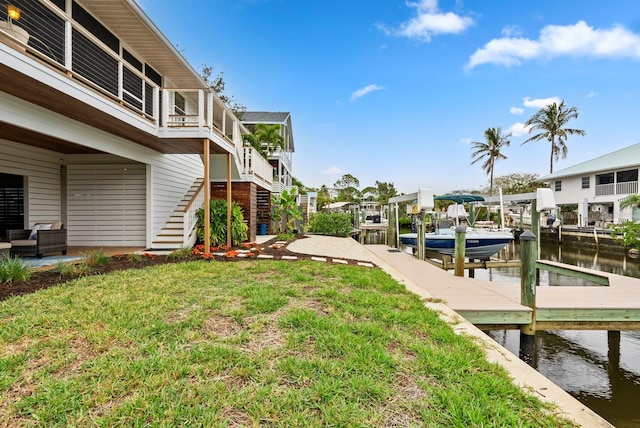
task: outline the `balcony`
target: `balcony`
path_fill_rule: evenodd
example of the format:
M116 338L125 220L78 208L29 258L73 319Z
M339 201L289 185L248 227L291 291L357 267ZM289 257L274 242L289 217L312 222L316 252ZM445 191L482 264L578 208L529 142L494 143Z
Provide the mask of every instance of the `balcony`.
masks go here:
M628 182L624 182L596 185L595 190L595 196L620 195L634 194L638 192L638 181L630 181Z

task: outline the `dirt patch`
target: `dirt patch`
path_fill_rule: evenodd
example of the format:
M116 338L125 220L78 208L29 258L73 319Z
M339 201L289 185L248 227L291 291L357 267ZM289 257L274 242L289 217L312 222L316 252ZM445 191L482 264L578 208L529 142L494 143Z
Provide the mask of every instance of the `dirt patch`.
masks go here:
M286 248L293 240L285 244L275 244L275 238L258 246L259 250L251 256L239 256L247 248L243 246L225 251L216 251L210 260L229 262L235 262L247 260L258 262L262 260L285 260L289 262L293 262L310 259L315 256L291 252ZM53 265L50 269L35 271L27 282L7 283L0 283L0 301L12 296L23 295L63 283L76 278L59 274ZM126 269L140 269L151 266L197 260L205 261L201 255L192 254L184 258L177 258L165 255L160 255L153 257L141 257L135 261L126 256L112 257L102 266L93 268L82 276L99 275ZM357 260L345 260L348 265L357 265ZM333 262L330 257L326 262L316 262L330 264L345 264ZM261 258L256 255L272 256L272 258ZM307 238L303 235L299 235L296 239ZM287 259L282 256L296 257L294 259ZM234 254L231 258L229 253ZM74 263L78 264L82 261Z

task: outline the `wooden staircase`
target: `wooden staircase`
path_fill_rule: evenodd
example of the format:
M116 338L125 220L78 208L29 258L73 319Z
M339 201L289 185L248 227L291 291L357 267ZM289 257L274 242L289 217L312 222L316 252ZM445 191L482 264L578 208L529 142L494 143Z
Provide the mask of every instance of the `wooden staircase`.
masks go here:
M198 202L199 206L195 206L198 197L202 192L204 178L198 178L192 185L163 227L152 242L152 249L178 249L182 247L192 246L196 240L196 227L194 215L196 209L201 208L202 201ZM187 236L185 236L185 222L192 223Z

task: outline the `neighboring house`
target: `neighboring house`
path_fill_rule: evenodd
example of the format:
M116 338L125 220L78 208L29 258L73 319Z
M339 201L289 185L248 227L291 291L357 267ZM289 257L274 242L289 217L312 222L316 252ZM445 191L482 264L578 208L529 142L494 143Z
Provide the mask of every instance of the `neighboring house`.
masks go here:
M632 194L638 193L638 171L640 167L640 144L636 144L579 164L557 171L539 179L548 184L554 193L555 201L558 206L578 205L577 216L577 224L581 226L592 225L604 227L611 223L616 223L633 219L633 208L620 209L620 201Z
M209 197L219 183L224 185L223 197L243 199L249 205L256 205L256 194L247 194L244 189L250 187L269 193L273 186L272 166L243 143L242 135L249 132L233 113L220 101L172 43L164 36L134 0L81 1L77 0L11 0L21 11L21 16L7 27L20 27L28 32L28 45L7 34L6 25L0 29L0 240L8 228L30 228L36 222L61 220L68 231L68 246L140 246L148 248L176 248L193 244L195 240L195 212ZM249 237L254 239L257 227L255 211L248 211ZM0 6L0 20L7 19L7 5Z
M241 122L251 133L255 132L255 128L257 124L275 125L279 125L280 134L283 138L283 147L268 153L268 161L272 168L272 171L265 172L273 182L271 189L271 193L279 194L284 190L288 191L295 187L292 182L293 178L292 171L292 159L295 149L291 116L290 112L259 112L247 111L242 114ZM257 218L257 224L271 224L270 209L271 211L270 198L262 191L258 191ZM268 202L268 206L264 204Z

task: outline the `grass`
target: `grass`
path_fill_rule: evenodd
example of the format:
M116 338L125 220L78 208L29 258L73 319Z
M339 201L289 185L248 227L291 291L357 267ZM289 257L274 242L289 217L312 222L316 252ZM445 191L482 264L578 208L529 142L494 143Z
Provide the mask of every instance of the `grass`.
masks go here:
M228 263L195 261L82 278L26 296L0 301L0 425L30 426L311 426L428 426L432 427L503 426L572 426L553 415L551 409L513 385L503 369L487 362L482 351L469 339L455 334L437 315L380 269L324 264L316 262L254 261Z

